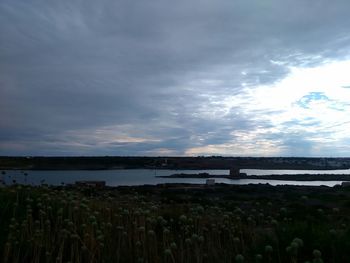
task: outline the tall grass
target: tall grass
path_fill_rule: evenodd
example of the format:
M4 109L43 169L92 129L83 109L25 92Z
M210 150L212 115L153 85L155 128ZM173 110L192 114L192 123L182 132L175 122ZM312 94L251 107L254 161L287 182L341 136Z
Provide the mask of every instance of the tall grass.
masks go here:
M133 190L122 193L114 189L89 190L81 188L14 186L0 189L1 236L0 243L3 253L3 262L114 262L118 263L131 262L168 263L237 262L350 262L348 251L350 244L350 229L348 223L350 213L348 207L337 207L335 202L333 207L324 207L314 204L321 200L302 197L298 203L298 209L295 209L295 200L277 200L261 201L219 198L214 201L204 196L196 201L170 200L158 194L145 195Z

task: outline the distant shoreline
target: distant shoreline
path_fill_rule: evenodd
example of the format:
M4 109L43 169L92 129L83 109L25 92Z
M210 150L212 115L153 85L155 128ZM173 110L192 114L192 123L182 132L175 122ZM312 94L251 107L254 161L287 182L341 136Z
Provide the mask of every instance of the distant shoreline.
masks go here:
M315 157L228 157L216 156L206 157L202 156L194 157L181 157L171 156L165 157L129 156L111 156L89 157L85 156L77 157L46 157L34 156L20 157L0 156L0 170L101 170L124 169L151 169L198 170L233 169L231 168L244 169L249 169L308 170L327 170L350 169L350 157L331 158Z
M169 176L155 176L161 178L180 178L207 179L211 178L212 179L222 179L239 180L243 179L264 180L275 180L296 181L350 181L350 174L283 174L261 175L243 175L245 174L235 176L223 175L212 175L207 173L191 174L186 174L182 173L180 174L173 174Z

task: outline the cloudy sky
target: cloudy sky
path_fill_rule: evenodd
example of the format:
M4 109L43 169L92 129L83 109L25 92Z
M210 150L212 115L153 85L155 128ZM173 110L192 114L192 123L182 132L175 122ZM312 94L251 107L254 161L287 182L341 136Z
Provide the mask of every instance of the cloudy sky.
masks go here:
M350 2L346 0L182 0L175 1L159 0L61 0L0 0L0 155L164 155L295 156L350 156Z

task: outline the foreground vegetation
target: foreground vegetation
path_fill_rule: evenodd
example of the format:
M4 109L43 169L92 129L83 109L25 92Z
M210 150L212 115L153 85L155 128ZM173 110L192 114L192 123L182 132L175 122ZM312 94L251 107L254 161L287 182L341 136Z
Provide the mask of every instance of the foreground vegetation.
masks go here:
M167 185L161 186L127 187L96 189L68 187L49 187L13 186L0 189L0 244L3 262L157 262L286 262L350 262L350 189L346 188L269 186L230 186L200 187Z

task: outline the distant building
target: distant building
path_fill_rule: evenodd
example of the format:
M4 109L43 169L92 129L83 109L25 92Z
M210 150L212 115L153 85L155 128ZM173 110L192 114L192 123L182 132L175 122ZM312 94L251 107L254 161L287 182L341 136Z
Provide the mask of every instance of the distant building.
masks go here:
M240 175L240 169L238 168L231 168L230 171L230 175L231 177L235 177Z
M206 179L206 185L215 185L215 179Z
M94 187L99 188L104 187L106 186L106 182L104 181L76 181L75 184L77 186L83 186Z
M162 164L160 165L163 167L169 166L168 165L168 159L164 159Z

